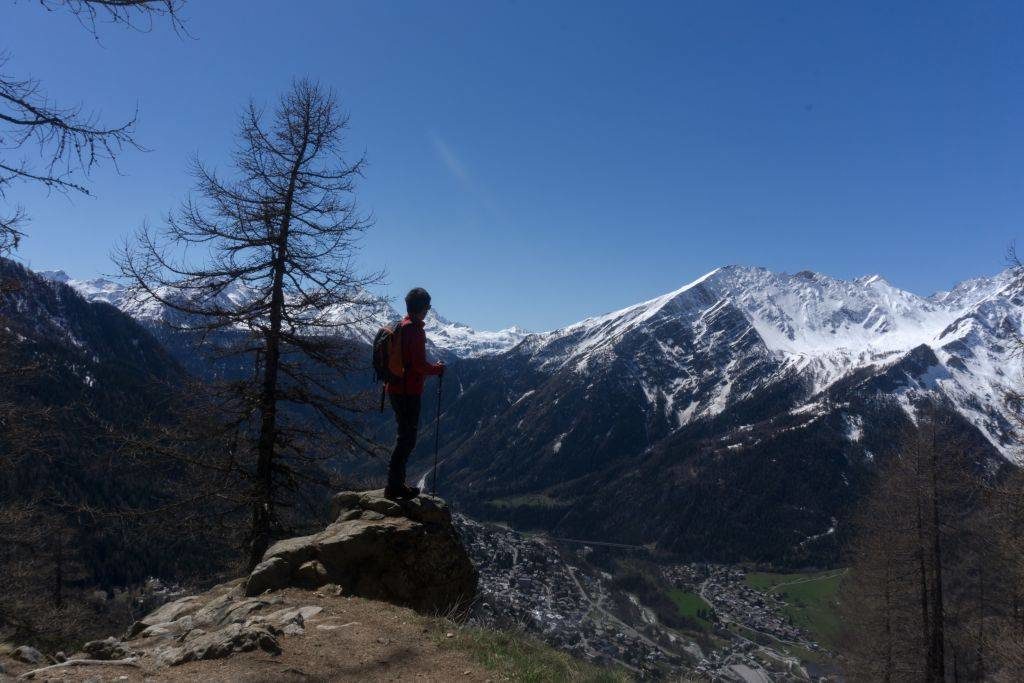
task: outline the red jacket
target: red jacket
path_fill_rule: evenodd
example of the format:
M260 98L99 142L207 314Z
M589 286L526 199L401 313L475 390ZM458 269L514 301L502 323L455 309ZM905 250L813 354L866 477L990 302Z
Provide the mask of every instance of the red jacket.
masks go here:
M399 382L387 384L387 393L395 394L422 395L425 378L428 375L440 375L443 371L444 365L430 363L426 360L425 351L426 336L424 330L424 322L412 320L408 315L400 323L403 363L405 367L405 378Z

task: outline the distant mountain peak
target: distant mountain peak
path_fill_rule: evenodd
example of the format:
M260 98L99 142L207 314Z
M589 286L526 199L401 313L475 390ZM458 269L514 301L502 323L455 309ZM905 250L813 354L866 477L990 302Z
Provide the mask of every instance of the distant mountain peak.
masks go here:
M63 270L48 270L44 271L37 271L37 275L38 275L48 280L61 283L67 283L70 279L69 275Z
M460 357L471 357L496 353L512 347L530 333L520 328L514 327L493 332L476 330L466 324L449 321L431 308L426 320L429 341L439 350ZM87 300L113 305L141 322L155 325L170 315L170 310L154 300L140 301L131 295L129 288L122 284L102 277L82 280L73 278L61 269L38 272L42 277L71 287ZM403 314L381 301L378 311L355 324L355 336L365 341L371 341L379 327L400 320ZM230 302L240 303L254 296L254 291L244 283L233 283L219 294ZM337 320L351 319L351 311L343 306L334 313ZM367 292L367 297L378 299Z
M885 277L879 274L870 274L872 275L863 276L853 281L856 283L865 286L878 285L887 286L891 287L892 286Z

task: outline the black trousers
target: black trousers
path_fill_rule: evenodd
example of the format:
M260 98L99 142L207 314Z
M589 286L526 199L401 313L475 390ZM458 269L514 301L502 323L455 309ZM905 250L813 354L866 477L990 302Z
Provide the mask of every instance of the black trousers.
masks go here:
M399 487L405 484L407 461L416 444L421 405L421 395L412 395L390 394L390 401L395 415L397 427L397 434L396 443L391 457L388 474L388 487Z

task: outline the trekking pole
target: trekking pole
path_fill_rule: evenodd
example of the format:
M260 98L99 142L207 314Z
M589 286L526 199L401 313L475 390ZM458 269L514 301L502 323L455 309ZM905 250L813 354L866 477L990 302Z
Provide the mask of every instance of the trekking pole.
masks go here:
M433 471L432 491L430 495L436 496L437 473L439 445L439 437L440 435L439 426L441 407L442 392L443 374L438 376L437 397L437 406L435 418L435 453Z

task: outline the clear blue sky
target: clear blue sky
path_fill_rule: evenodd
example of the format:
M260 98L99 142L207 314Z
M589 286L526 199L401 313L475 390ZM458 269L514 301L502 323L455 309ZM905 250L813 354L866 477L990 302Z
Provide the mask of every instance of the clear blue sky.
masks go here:
M192 152L213 163L226 160L238 112L249 97L269 102L296 76L308 75L336 89L352 118L351 148L367 153L370 164L359 198L377 217L360 255L368 269L387 267L392 296L418 284L431 290L440 313L486 329L511 324L547 329L669 291L717 266L734 262L791 271L809 268L844 278L879 272L895 284L924 294L1002 267L1005 247L1024 230L1024 3L1014 2L440 2L296 2L192 0L183 11L193 38L179 38L164 24L147 35L103 26L99 43L72 18L25 0L0 8L0 43L12 56L7 72L34 75L55 97L101 110L107 120L118 121L139 108L138 138L153 151L123 155L121 177L107 166L93 173L94 198L47 197L22 185L8 197L27 206L34 219L20 257L35 269L62 267L78 277L111 272L110 247L144 219L157 220L190 189L185 163Z

